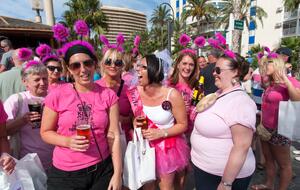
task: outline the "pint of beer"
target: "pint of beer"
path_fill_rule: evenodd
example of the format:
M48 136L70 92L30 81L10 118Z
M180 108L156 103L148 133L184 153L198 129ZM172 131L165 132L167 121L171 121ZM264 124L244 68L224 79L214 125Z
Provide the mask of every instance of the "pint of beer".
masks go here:
M91 129L91 128L89 124L81 124L76 126L76 131L78 136L84 136L87 137L85 138L89 140L90 139Z
M143 129L147 129L148 127L148 123L146 117L142 115L136 117L136 121L143 124L141 127ZM140 127L139 125L138 127Z

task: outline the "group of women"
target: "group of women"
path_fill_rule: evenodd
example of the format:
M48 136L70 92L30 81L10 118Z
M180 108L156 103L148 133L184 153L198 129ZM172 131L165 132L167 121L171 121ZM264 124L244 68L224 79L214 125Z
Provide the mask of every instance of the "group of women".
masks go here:
M35 151L39 156L48 174L47 189L122 189L122 155L120 133L125 132L127 142L132 139L133 128L144 125L135 118L142 113L147 119L148 127L142 129L143 137L149 140L151 146L155 148L157 180L144 185L143 189L149 190L156 189L157 184L161 190L184 189L185 179L188 170L193 168L194 172L196 189L241 190L247 189L255 168L255 160L251 147L252 137L255 132L256 112L256 105L242 88L240 83L248 72L249 65L238 53L234 56L222 55L217 62L213 74L218 91L209 99L205 109L199 110L195 118L189 117L191 111L197 109L191 106L191 95L199 76L199 68L196 55L190 52L180 52L176 60L173 73L163 86L164 72L162 61L153 54L147 55L135 64L136 73L132 74L132 65L127 68L127 77L122 77L124 65L134 61L130 55L125 55L117 49L111 48L105 52L100 62L92 46L86 42L76 41L65 45L63 59L67 69L74 79L74 83L64 83L58 80L63 67L58 57L43 58L41 63L28 62L22 69L22 77L27 91L12 95L4 104L8 118L1 112L1 131L6 124L7 135L20 135L20 157ZM263 100L263 124L271 130L276 130L279 100L300 100L299 84L296 80L287 78L284 72L284 64L280 59L272 58L266 61L266 75L270 76L271 84L266 90ZM275 160L281 169L280 189L285 189L290 181L291 168L288 151L290 142L277 134L268 142L262 142L266 159L267 182L263 185L251 186L255 189L272 188L275 176ZM14 162L3 155L0 159L0 163L7 172L12 172ZM33 100L41 102L44 108L42 113L29 111L28 104ZM102 78L94 83L93 76L98 63L100 65ZM128 90L137 97L138 103L133 105L128 96ZM138 85L129 88L133 75L137 75ZM82 127L89 132L86 136L78 133ZM42 118L40 128L36 126L35 121ZM0 152L8 152L6 147ZM7 138L4 134L1 140Z

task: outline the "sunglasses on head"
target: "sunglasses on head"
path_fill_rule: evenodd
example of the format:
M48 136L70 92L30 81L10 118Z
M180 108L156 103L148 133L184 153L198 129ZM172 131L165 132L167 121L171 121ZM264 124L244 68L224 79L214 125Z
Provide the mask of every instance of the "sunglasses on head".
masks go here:
M227 70L233 70L231 68L227 69L222 69L219 67L215 67L213 70L213 72L217 72L215 73L219 75L219 73L220 75L222 71Z
M118 59L113 62L114 61L111 61L113 60L109 58L105 60L104 64L108 66L109 66L113 65L111 64L114 63L115 66L118 67L122 67L123 65L123 61Z
M51 65L47 66L47 69L51 71L52 72L54 72L56 70L58 72L62 72L62 67L57 66L59 67L55 66L49 66Z
M80 69L81 67L81 63L86 67L91 68L93 65L94 67L94 60L90 59L91 60L87 60L82 62L76 62L69 64L69 69L74 70Z

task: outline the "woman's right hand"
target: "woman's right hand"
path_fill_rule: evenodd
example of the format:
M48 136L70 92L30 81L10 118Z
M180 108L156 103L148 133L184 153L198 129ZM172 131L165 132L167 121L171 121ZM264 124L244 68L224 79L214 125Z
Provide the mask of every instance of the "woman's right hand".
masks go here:
M71 136L69 140L68 146L71 150L83 152L87 150L89 147L89 140L84 136L80 136L74 135L76 136Z
M143 126L143 122L137 121L137 120L136 116L133 121L133 124L134 128L142 127Z
M4 171L8 174L10 175L13 171L15 167L16 164L13 158L14 157L12 157L8 154L7 153L3 153L0 158L0 166L2 166Z
M28 112L24 114L23 119L25 122L30 123L35 120L41 119L41 114L37 112Z

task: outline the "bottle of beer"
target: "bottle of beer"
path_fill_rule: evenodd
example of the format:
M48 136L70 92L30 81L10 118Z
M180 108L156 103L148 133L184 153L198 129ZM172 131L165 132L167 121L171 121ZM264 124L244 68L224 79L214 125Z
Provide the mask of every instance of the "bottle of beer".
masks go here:
M196 106L199 101L204 97L204 76L200 76L198 83L198 85L194 88L192 96L191 104L192 106Z

